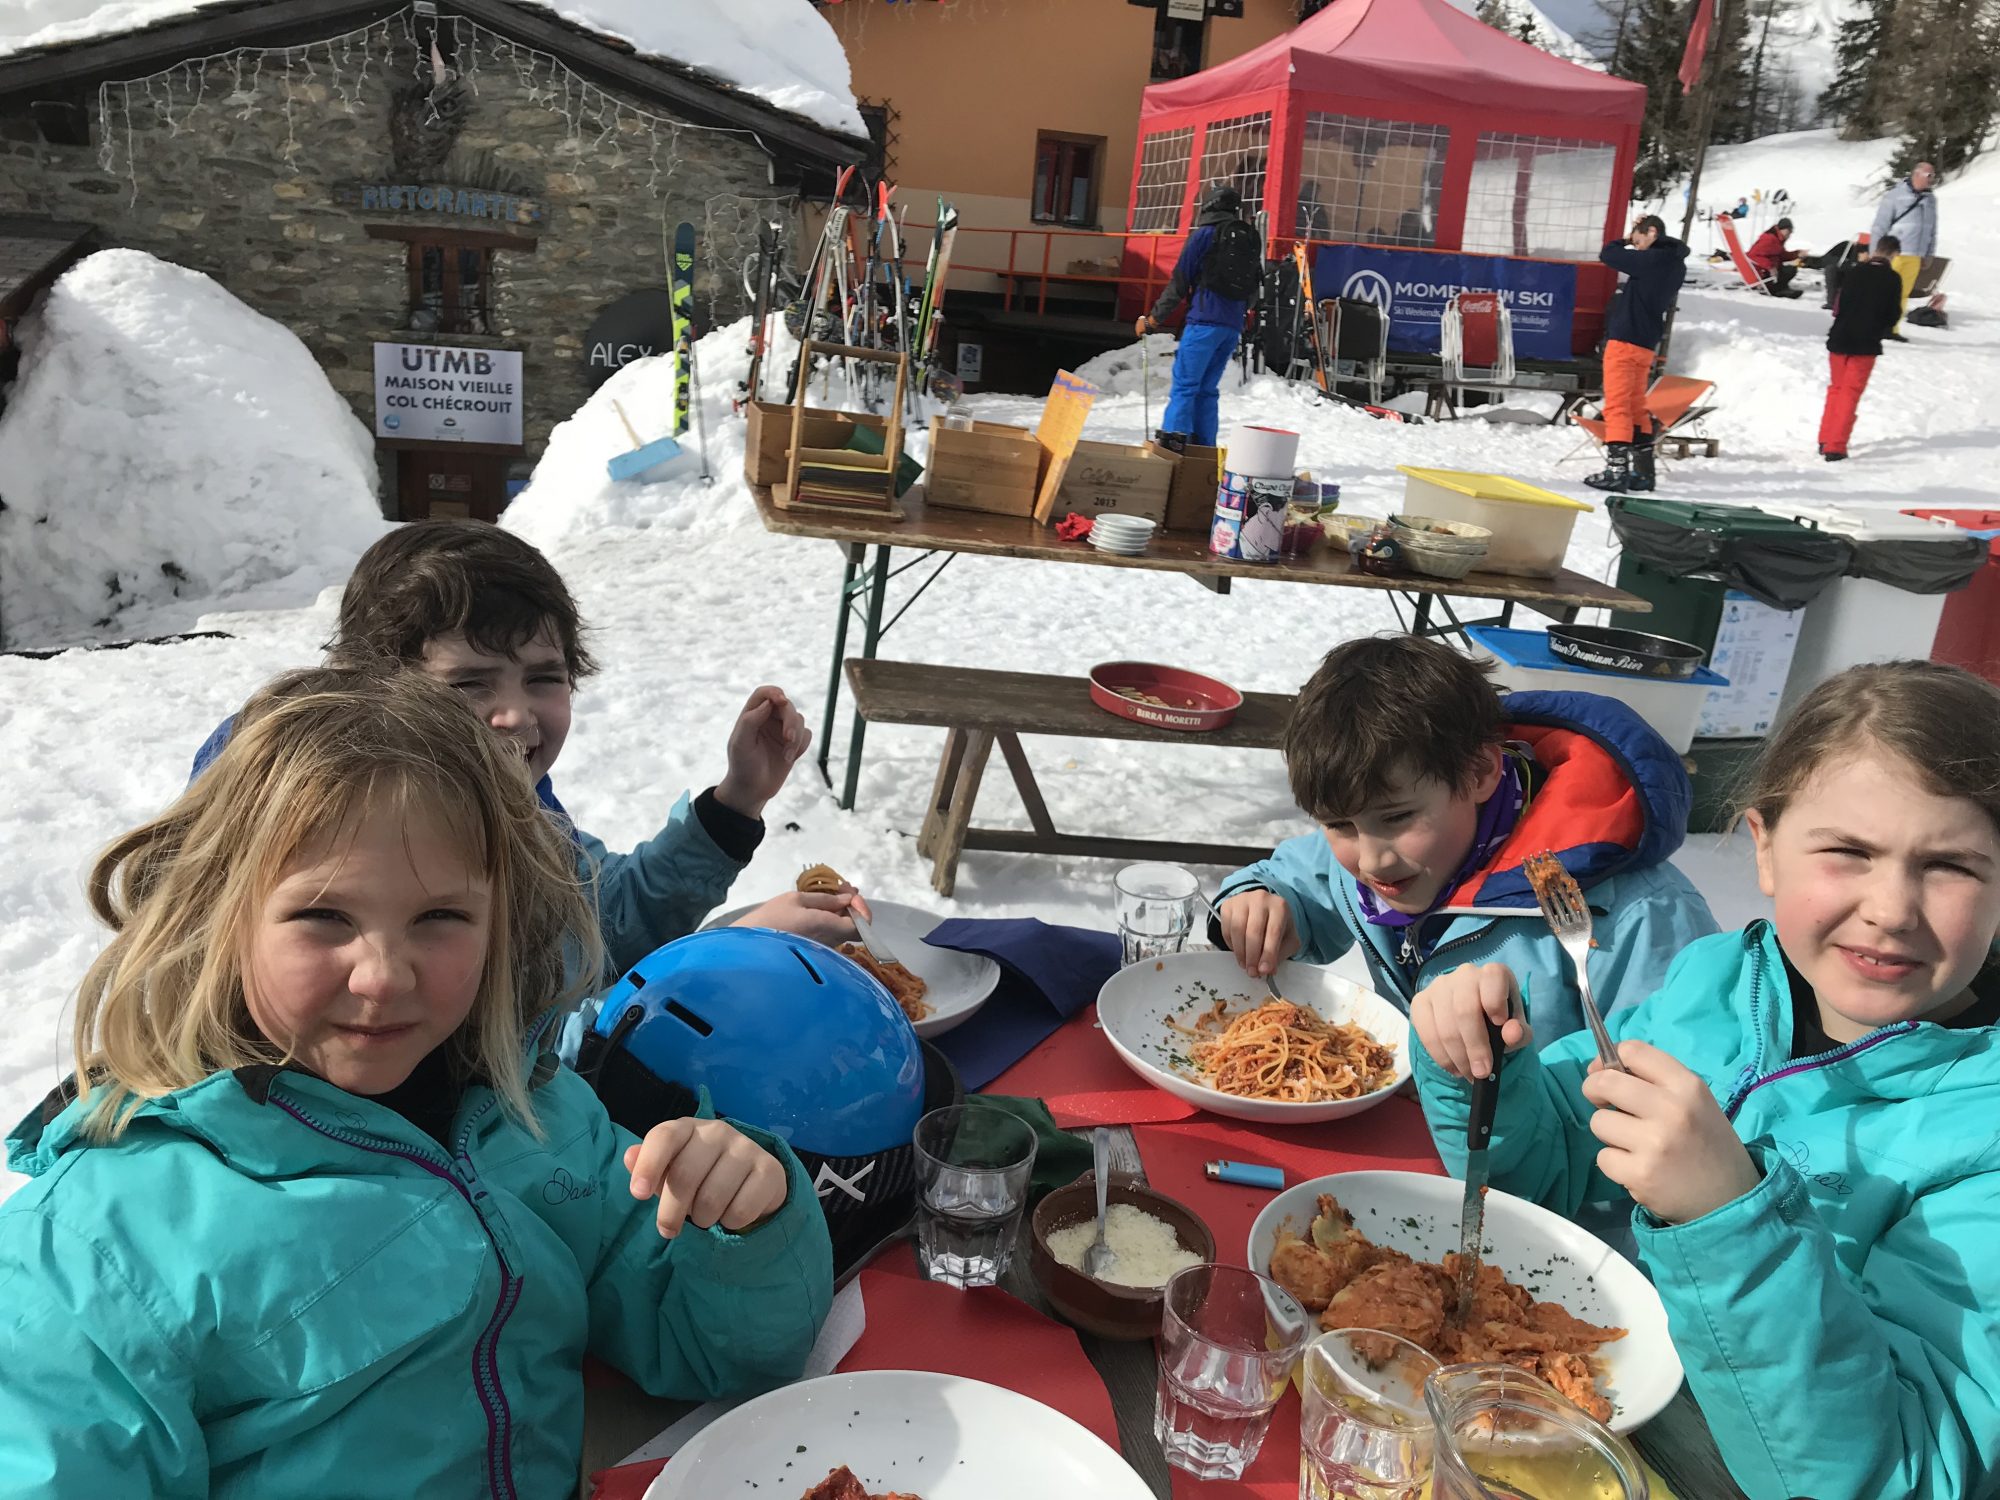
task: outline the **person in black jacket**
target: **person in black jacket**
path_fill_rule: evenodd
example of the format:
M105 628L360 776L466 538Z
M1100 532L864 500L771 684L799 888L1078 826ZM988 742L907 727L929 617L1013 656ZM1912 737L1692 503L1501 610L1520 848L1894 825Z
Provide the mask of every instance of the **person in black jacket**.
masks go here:
M1819 431L1819 451L1827 461L1845 460L1859 402L1869 381L1876 358L1882 353L1882 342L1902 316L1903 282L1891 263L1902 248L1896 236L1884 235L1876 241L1870 257L1843 276L1838 304L1827 340L1830 362L1830 381Z
M1653 423L1645 400L1655 353L1684 278L1687 244L1666 235L1664 222L1657 214L1638 218L1626 240L1608 243L1599 258L1625 274L1626 280L1610 309L1603 363L1606 469L1585 479L1592 487L1612 491L1649 491L1655 488Z

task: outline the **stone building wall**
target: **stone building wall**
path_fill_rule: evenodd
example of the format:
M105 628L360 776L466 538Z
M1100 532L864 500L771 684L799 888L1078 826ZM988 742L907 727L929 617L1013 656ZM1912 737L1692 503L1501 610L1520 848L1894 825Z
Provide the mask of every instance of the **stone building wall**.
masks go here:
M210 274L246 303L295 330L370 430L374 427L372 343L390 341L521 348L529 458L587 395L583 336L602 305L627 292L664 284L662 227L692 221L703 240L696 312L706 327L742 314L740 267L761 216L789 213L792 201L760 146L745 134L696 128L640 101L585 84L555 60L456 19L451 39L465 110L449 158L424 180L487 186L506 181L544 206L534 254L502 250L495 255L492 337L411 334L406 328L409 247L403 242L369 237L364 223L376 219L462 229L512 227L369 213L337 199L337 183L411 180L392 165L388 122L395 94L424 72L424 51L402 17L326 42L183 65L146 79L107 83L92 102L89 145L49 145L24 107L0 104L0 207L96 224L106 245L137 248Z

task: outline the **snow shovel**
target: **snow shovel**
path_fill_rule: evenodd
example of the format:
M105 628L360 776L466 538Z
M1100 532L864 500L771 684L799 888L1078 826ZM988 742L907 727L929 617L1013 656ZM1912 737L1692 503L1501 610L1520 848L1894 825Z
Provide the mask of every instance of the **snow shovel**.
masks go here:
M631 451L611 457L607 463L607 472L613 481L622 481L634 478L680 454L682 448L672 436L664 436L651 442L642 442L620 402L613 400L612 405L633 446Z

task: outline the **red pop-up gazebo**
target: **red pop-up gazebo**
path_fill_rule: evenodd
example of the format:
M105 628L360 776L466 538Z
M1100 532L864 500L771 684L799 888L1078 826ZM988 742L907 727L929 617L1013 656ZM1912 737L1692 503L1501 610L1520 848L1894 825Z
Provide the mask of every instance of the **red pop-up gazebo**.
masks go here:
M1516 343L1527 357L1559 359L1594 349L1616 276L1595 259L1602 244L1623 232L1645 98L1644 86L1571 63L1503 34L1444 0L1338 0L1300 26L1231 62L1144 91L1128 222L1127 272L1172 265L1205 196L1226 183L1239 189L1247 216L1267 212L1269 248L1275 256L1299 239L1313 243L1316 294L1361 294L1391 311L1391 348L1436 350L1436 317L1456 289L1497 289L1513 303Z

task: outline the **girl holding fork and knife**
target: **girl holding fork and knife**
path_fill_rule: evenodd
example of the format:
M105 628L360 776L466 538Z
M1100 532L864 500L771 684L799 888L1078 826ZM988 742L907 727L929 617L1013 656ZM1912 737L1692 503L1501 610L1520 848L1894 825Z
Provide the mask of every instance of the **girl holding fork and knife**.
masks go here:
M1415 1074L1432 1134L1449 1165L1464 1160L1469 1083L1500 1067L1487 1042L1490 1021L1507 1051L1490 1149L1491 1184L1570 1215L1611 1197L1629 1201L1639 1256L1659 1290L1690 1385L1736 1482L1755 1500L1981 1497L2000 1493L2000 1260L1991 1249L2000 1195L2000 689L1954 667L1904 662L1850 669L1817 688L1767 743L1745 816L1774 918L1686 946L1651 999L1608 1016L1616 1066L1605 1066L1588 1031L1534 1049L1515 976L1497 964L1460 968L1421 991L1412 1008Z

